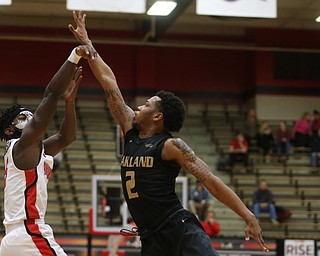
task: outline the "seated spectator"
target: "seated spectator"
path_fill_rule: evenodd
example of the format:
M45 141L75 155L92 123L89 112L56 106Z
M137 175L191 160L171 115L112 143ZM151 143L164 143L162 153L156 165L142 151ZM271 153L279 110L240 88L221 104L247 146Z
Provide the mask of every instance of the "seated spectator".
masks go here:
M312 139L311 146L311 166L313 167L317 167L319 166L318 163L320 156L320 130L318 130L317 135L314 135Z
M190 211L197 215L200 220L203 220L205 215L207 211L213 211L213 208L214 202L210 194L200 181L197 181L196 186L191 192L190 194L189 207Z
M244 162L243 163L246 168L249 164L248 147L248 143L244 138L244 136L240 133L238 133L236 137L232 140L230 145L229 148L229 163L232 168L237 160L238 161Z
M262 179L260 182L260 187L254 192L253 197L253 212L256 218L259 220L260 214L260 212L269 212L272 224L276 224L280 223L277 220L277 215L273 198L273 194L272 193L268 188L268 186L266 180Z
M283 154L284 153L286 157L288 157L290 153L290 144L291 134L289 130L285 121L280 121L278 130L276 132L276 143L277 153L278 157L281 157Z
M313 113L313 119L311 127L312 131L312 135L315 136L319 135L318 134L318 130L320 129L320 113L316 110L314 110Z
M263 156L267 156L266 155L271 153L271 149L274 142L273 132L268 123L269 122L263 122L260 127L257 140L258 144L259 147L261 148L263 152Z
M208 211L204 221L201 222L202 225L205 231L208 235L210 238L214 237L218 235L220 231L220 224L216 221L215 216L215 215L214 211Z
M257 136L259 127L258 117L257 119L256 111L254 108L250 108L252 109L249 109L244 127L245 134L244 135L244 136L247 141L249 146L253 146L253 140L257 140Z
M295 142L295 146L298 147L310 147L310 141L312 132L311 129L311 117L310 113L306 112L305 112L299 120L297 120L292 131L292 134Z

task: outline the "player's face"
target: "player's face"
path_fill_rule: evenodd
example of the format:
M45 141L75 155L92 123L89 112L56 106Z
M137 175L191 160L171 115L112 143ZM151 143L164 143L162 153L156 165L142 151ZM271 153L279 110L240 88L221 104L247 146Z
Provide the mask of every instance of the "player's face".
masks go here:
M237 138L239 142L243 142L244 140L244 138L242 134L239 134L237 137Z
M153 117L154 113L158 112L157 103L161 100L158 96L154 96L150 98L149 98L144 105L138 106L137 110L135 111L135 115L133 121L133 127L134 127L139 130L140 130L142 126L148 126L148 124L151 124Z
M260 184L261 191L262 190L266 190L268 187L266 182L264 181L263 180Z
M28 122L32 119L33 115L30 111L23 111L19 113L12 122L11 124L16 128L21 130L24 129L24 128Z
M30 111L25 111L27 110L20 112L11 123L10 128L7 129L12 131L11 132L10 136L9 134L7 135L12 139L20 138L23 130L28 122L32 119L33 115Z

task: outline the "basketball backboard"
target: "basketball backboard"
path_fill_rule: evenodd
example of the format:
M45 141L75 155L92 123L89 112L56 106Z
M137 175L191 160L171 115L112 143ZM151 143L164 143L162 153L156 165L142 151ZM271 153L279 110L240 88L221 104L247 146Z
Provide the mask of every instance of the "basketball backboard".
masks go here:
M123 196L121 184L121 179L120 175L92 175L92 214L89 215L91 225L89 230L91 234L119 234L120 229L130 227L130 214L129 212ZM176 180L176 192L179 197L183 207L187 208L188 190L188 181L186 177L178 177Z

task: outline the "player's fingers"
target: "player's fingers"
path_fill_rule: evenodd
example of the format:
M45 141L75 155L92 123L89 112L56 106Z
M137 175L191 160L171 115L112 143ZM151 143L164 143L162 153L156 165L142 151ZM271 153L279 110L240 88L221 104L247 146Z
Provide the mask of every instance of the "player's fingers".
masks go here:
M264 252L269 252L269 250L264 243L259 243L260 246Z
M80 82L81 83L83 77L81 74L76 82L76 90L78 90L79 86Z
M70 31L74 34L75 34L75 29L72 24L69 24L68 27Z
M257 242L264 252L268 252L269 251L265 244L265 243L261 235L262 234L257 234L259 235L254 236L254 240Z
M77 75L78 67L76 66L75 70L72 77L72 80L76 80L75 79Z
M75 21L79 20L78 19L78 17L76 11L74 11L72 12L74 20Z
M80 83L82 79L82 75L80 75L75 82L74 88L73 89L73 93L76 94L78 90L79 86Z
M78 67L77 68L74 76L74 80L76 80L81 76L82 72L82 66Z
M250 232L248 227L246 227L245 230L245 240L248 241L250 240Z
M76 83L80 81L78 80L81 80L82 74L82 69L80 69L80 71L77 75L76 80L75 78Z
M74 82L70 84L69 90L67 96L67 97L71 98L75 98L79 87L79 85L82 79L82 75L81 75L77 77L72 81Z
M91 59L95 59L97 57L97 53L93 47L92 46L88 46L87 48L89 52L89 55Z
M90 55L90 51L88 46L84 45L85 54L88 56Z
M77 47L76 48L76 54L82 57L84 57L84 54L82 53L86 53L85 52L83 48L83 46L79 46Z
M94 50L96 49L92 49L90 53L91 58L93 59L97 58L98 55L96 51Z
M263 251L268 252L269 252L269 250L266 245L263 238L262 237L260 233L260 239L259 237L260 244L263 249Z

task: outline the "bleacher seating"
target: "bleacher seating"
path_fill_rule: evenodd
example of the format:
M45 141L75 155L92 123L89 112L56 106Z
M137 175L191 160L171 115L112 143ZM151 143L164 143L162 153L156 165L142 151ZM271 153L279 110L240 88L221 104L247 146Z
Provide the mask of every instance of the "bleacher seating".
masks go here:
M310 168L310 150L307 148L296 148L292 147L292 153L287 161L279 162L277 156L271 156L266 163L259 151L253 150L250 153L250 158L254 166L252 172L247 172L241 167L234 168L233 170L228 170L230 174L230 185L233 185L236 192L242 199L247 206L251 208L252 193L257 189L260 178L266 179L270 188L273 192L276 204L284 207L290 210L292 214L291 218L276 226L272 225L268 218L268 214L264 215L266 218L261 221L265 236L275 238L293 237L298 238L306 237L311 238L320 237L319 232L319 206L320 202L318 185L320 181L320 175L316 172L320 170ZM235 131L241 131L243 126L244 116L240 108L239 111L232 111L231 115L225 113L225 117L218 116L215 111L205 110L204 114L207 121L207 126L212 135L212 139L215 143L218 152L227 153L229 144L233 136ZM277 120L266 120L275 131L278 124ZM219 124L214 122L219 118Z

